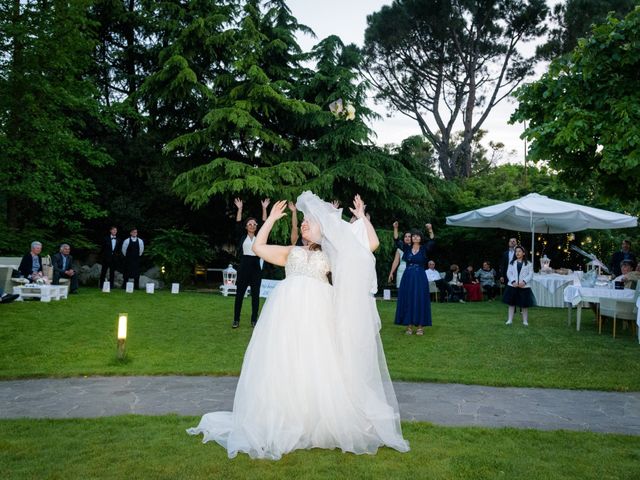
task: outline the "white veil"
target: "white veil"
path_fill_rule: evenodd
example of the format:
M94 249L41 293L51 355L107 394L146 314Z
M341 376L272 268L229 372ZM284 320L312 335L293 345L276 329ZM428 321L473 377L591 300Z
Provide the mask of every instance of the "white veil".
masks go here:
M372 424L378 437L385 444L402 452L410 449L401 432L399 410L395 393L389 375L379 334L380 320L372 293L377 290L375 259L370 250L363 219L350 224L342 220L340 211L307 190L297 198L297 208L304 213L305 218L318 223L322 230L322 248L330 260L334 297L334 306L338 348L344 360L345 383L350 392L354 404Z

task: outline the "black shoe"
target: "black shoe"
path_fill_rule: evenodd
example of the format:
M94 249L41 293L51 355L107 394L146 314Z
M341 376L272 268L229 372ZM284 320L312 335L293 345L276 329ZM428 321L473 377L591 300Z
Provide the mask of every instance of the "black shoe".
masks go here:
M251 322L251 327L254 328L255 327L257 322Z
M239 321L233 321L232 325L232 329L233 327L234 329L239 327Z
M0 303L10 303L19 298L19 295L15 294L4 294L0 299Z

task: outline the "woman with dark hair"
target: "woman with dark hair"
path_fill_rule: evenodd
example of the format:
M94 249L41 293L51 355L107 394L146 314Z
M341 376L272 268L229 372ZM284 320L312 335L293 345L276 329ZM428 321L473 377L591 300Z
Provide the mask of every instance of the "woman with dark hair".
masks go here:
M230 459L243 451L254 458L277 459L294 449L338 448L345 452L374 454L382 445L404 452L410 447L402 435L398 405L388 372L379 333L380 321L372 291L377 290L374 251L379 243L375 230L365 215L365 206L359 196L355 197L352 212L358 220L351 224L342 220L341 211L307 191L298 197L297 208L305 214L300 230L308 245L303 247L271 245L267 243L269 233L277 221L285 216L286 201L276 202L253 244L253 251L267 262L285 267L286 277L270 293L246 351L235 395L232 411L207 413L198 426L187 431L191 434L204 434L204 441L215 441L226 448ZM326 276L331 269L332 286Z
M516 306L520 307L524 326L528 326L528 308L535 305L535 298L531 290L530 285L533 275L533 264L527 260L525 249L520 245L516 245L514 252L514 257L508 265L507 272L507 283L503 297L503 302L509 305L508 312L508 320L505 325L511 325L515 314Z
M425 244L423 240L423 234L417 230L411 230L411 244L407 246L399 237L397 220L393 225L394 231L393 235L397 248L403 250L403 259L407 265L400 284L396 311L395 324L406 326L406 335L412 335L414 326L417 327L416 335L424 335L424 327L432 325L429 287L429 283L425 271L428 261L428 255L435 249L434 232L431 224L425 224L430 240Z
M258 317L260 288L261 286L262 270L259 257L252 251L252 247L255 240L258 227L257 221L254 217L250 217L245 220L243 225L242 220L243 202L240 198L236 198L234 202L237 208L236 223L236 235L238 238L238 242L236 250L240 259L238 270L236 285L236 296L234 306L234 316L232 328L238 328L240 320L241 311L244 298L247 288L251 288L252 309L251 318L251 326L255 327ZM261 201L262 211L262 220L265 221L267 217L267 208L270 202L269 198Z
M388 278L388 283L392 283L395 274L397 273L396 278L396 287L399 289L402 277L406 268L406 262L402 258L404 254L403 250L397 248ZM405 232L403 236L403 240L406 245L411 245L411 232Z

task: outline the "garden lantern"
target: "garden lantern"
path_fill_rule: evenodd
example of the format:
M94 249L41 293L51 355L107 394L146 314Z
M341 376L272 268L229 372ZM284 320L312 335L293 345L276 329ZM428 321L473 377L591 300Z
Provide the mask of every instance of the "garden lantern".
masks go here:
M127 331L128 313L120 313L118 317L117 341L118 351L118 358L123 359L125 355L125 349L126 343Z
M236 289L237 272L230 263L227 268L222 271L223 283L220 287L221 291L224 296L228 296L229 292L235 294Z

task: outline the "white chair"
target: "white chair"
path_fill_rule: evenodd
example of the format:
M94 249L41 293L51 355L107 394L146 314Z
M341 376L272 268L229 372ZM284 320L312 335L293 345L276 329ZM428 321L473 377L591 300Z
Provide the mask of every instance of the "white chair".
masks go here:
M435 301L438 302L439 298L439 292L435 281L429 281L429 289L430 295L434 295L435 297Z
M609 298L601 298L599 311L598 322L599 333L601 333L602 321L602 316L604 315L613 318L613 339L616 335L616 327L617 319L626 320L631 320L632 332L637 318L637 309L636 304L640 291L640 282L638 282L632 302L623 301L625 302Z

